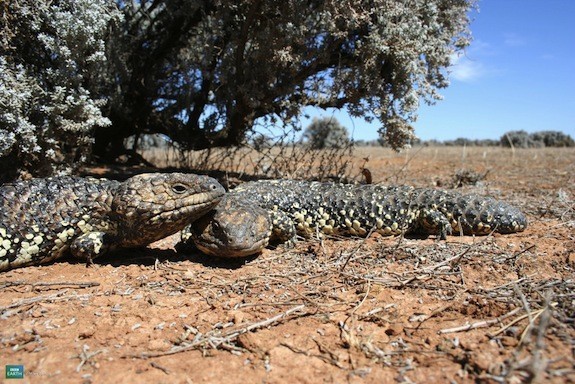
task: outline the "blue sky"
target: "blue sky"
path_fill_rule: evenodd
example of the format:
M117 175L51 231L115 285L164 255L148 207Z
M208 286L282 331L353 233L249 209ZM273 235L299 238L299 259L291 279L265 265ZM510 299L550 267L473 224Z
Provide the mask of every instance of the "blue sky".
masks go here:
M471 30L474 40L451 69L450 86L440 92L445 99L432 106L421 105L418 121L414 124L417 136L424 140L434 139L447 140L462 137L473 139L499 139L503 133L513 130L523 130L530 132L545 130L558 130L575 137L575 21L575 0L479 0L479 12L472 12ZM377 138L377 122L369 124L360 119L353 119L344 111L326 112L312 111L311 116L334 116L358 139L372 140ZM302 126L306 126L310 121L304 120Z

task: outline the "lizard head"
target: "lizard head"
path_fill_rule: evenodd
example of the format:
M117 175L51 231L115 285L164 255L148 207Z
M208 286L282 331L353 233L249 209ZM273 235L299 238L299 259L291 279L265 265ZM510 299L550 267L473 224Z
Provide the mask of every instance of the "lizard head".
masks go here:
M272 221L267 211L257 205L227 197L228 195L211 211L191 224L190 231L191 238L196 247L202 252L212 256L231 258L248 256L261 252L268 244L271 235Z
M180 173L150 173L137 175L120 184L115 192L112 207L112 214L118 224L119 240L127 246L136 246L148 244L177 232L193 221L205 214L219 202L225 192L224 188L214 179L206 176Z

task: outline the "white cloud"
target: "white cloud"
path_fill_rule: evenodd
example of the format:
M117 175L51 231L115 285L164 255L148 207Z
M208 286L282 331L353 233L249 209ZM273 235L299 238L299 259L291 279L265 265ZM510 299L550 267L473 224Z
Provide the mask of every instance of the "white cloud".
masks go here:
M472 60L465 56L461 55L454 54L451 58L451 65L449 69L450 75L453 79L464 82L472 82L482 77L486 73L484 66L481 62Z

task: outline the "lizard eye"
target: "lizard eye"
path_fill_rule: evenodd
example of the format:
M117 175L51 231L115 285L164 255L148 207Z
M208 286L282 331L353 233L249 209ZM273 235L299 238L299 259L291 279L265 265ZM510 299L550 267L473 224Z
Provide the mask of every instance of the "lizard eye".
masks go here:
M181 184L176 184L172 186L172 190L176 193L179 194L181 194L187 191L187 187L185 185Z

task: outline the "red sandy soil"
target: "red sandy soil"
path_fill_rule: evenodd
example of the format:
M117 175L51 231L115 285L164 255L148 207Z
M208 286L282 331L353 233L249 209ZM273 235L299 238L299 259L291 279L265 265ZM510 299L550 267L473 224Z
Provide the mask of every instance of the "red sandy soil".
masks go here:
M13 363L25 366L25 382L52 383L288 383L371 383L574 382L575 318L575 150L569 149L512 150L493 148L461 149L427 148L401 155L381 149L361 149L356 158L370 157L366 164L376 182L449 187L457 171L463 168L487 176L476 184L463 186L460 191L492 195L521 207L531 222L526 232L509 235L451 237L438 243L435 238L386 238L376 235L366 239L330 239L302 241L295 248L266 250L259 257L242 260L217 260L195 253L175 253L176 235L151 245L148 249L121 251L98 260L91 268L69 257L48 265L22 268L0 274L0 367Z

